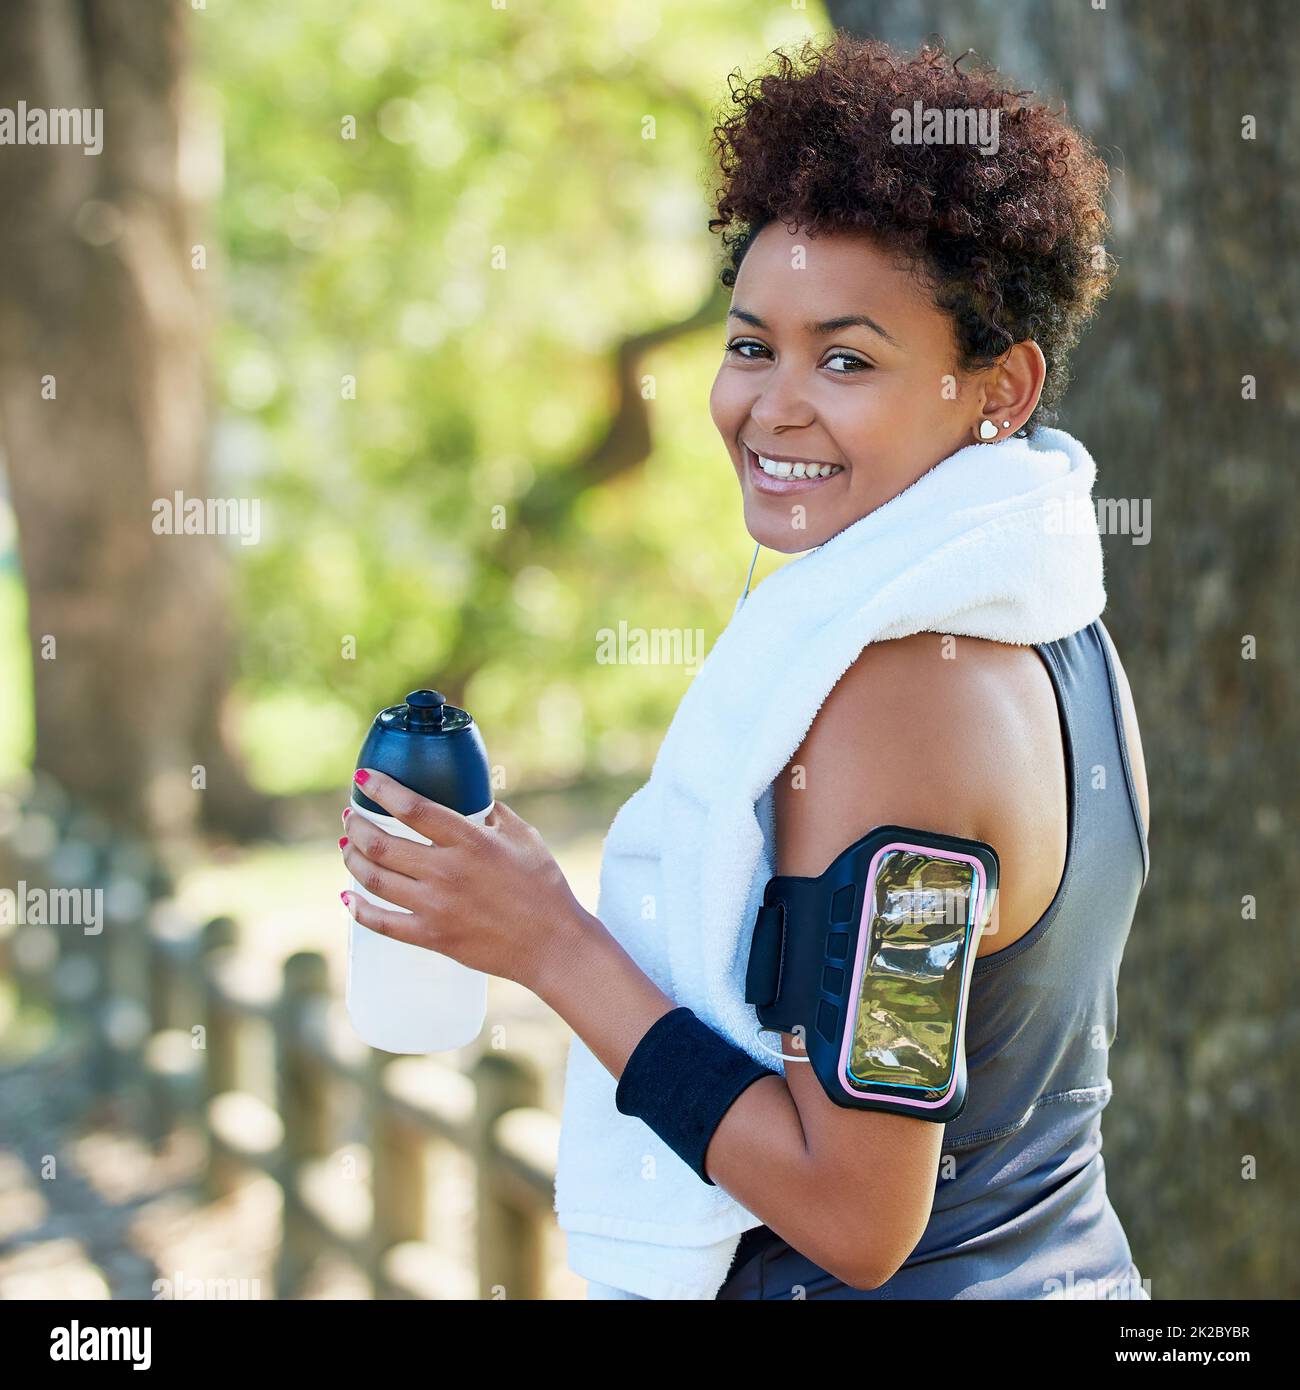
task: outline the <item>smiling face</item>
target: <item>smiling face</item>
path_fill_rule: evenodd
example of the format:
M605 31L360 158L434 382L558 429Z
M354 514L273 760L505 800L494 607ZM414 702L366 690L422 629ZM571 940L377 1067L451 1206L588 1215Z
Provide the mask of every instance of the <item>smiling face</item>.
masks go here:
M865 237L840 233L813 237L774 221L763 228L746 251L734 285L726 353L710 394L710 413L730 453L741 485L747 530L757 542L780 552L804 551L818 545L889 500L963 445L974 442L985 394L973 376L959 371L952 323L907 270ZM955 380L955 392L942 390L948 374Z

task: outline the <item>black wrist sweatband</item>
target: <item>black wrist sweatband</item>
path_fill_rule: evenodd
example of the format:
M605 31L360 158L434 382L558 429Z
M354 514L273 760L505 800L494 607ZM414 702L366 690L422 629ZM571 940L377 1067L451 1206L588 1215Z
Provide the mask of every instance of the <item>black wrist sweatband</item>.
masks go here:
M662 1016L651 1026L630 1055L615 1092L618 1112L639 1118L707 1184L714 1185L705 1170L705 1156L712 1137L724 1115L744 1089L761 1077L779 1074L755 1061L751 1056L702 1022L689 1008L679 1007Z

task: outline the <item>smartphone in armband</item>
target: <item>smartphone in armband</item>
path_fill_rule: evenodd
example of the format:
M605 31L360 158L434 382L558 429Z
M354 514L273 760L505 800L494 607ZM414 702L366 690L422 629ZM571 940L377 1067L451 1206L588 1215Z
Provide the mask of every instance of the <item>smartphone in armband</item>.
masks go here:
M807 1058L830 1099L840 1106L879 1110L945 1122L960 1114L966 1099L965 1029L974 960L997 893L999 865L995 851L987 843L899 826L881 826L848 847L817 878L778 876L769 880L755 923L746 979L746 1000L755 1006L761 1030L795 1034L805 1045Z

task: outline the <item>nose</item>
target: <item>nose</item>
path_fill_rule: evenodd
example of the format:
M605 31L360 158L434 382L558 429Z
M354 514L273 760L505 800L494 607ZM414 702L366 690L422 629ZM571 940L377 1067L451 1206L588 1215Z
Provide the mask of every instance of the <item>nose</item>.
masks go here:
M771 438L780 432L808 427L815 422L815 412L807 400L793 367L777 365L764 378L762 386L753 400L750 413L756 427Z

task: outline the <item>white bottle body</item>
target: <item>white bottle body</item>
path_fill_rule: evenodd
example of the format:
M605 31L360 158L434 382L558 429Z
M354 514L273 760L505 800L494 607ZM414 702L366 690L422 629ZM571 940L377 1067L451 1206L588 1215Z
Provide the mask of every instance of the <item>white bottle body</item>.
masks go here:
M472 1042L480 1033L486 1014L487 975L433 951L379 934L350 918L346 997L349 1016L358 1035L371 1046L393 1053L420 1054L452 1050ZM432 842L395 819L360 806L352 802L353 815L361 815L394 836L428 845ZM368 892L351 878L351 890L377 906L401 913L409 911ZM466 818L481 824L493 809L494 801Z

